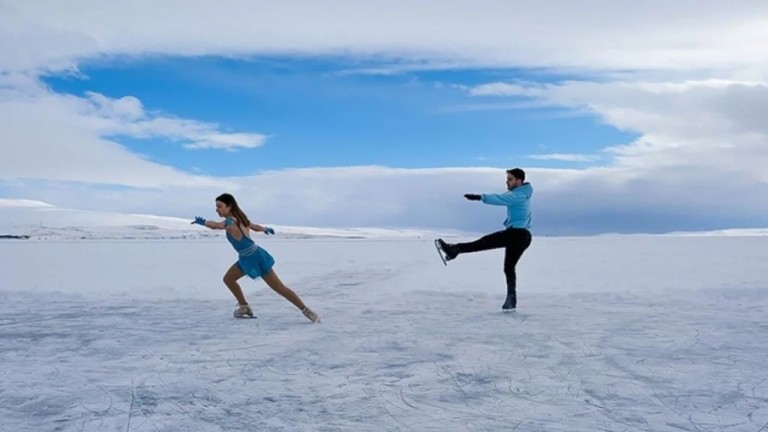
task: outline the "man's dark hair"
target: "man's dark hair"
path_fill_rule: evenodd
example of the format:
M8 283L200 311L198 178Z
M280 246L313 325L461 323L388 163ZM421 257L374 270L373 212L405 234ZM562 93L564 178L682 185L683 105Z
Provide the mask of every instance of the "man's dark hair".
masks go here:
M513 176L513 177L522 181L525 181L525 171L519 168L513 168L515 169L510 169L506 171L509 174Z

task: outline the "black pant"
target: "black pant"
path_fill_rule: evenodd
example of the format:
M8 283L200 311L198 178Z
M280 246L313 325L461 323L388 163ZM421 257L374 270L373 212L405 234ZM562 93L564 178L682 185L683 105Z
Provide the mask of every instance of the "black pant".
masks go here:
M504 272L506 277L508 294L516 294L516 275L515 268L520 258L526 249L530 246L532 239L531 233L527 229L521 228L511 228L486 235L475 241L467 243L460 243L456 245L458 253L468 253L500 248L505 247Z

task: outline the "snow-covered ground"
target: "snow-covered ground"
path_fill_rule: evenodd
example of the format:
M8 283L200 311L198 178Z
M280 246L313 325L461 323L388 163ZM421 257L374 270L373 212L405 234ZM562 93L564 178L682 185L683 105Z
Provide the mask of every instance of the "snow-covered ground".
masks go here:
M768 431L768 248L764 237L609 236L586 238L536 238L519 265L519 312L501 313L504 292L501 250L463 256L443 267L430 239L367 235L366 239L320 237L255 237L277 260L276 271L324 320L315 326L259 281L242 281L258 320L237 320L231 317L235 302L220 280L236 256L218 231L210 238L176 238L158 226L156 238L59 237L55 240L2 240L0 248L0 431L468 431Z

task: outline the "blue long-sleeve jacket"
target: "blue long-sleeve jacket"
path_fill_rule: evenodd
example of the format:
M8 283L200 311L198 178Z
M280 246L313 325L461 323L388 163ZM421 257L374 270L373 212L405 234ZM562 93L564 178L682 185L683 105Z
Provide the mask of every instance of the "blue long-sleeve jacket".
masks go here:
M482 194L481 199L483 203L491 205L507 206L507 217L503 224L507 228L521 228L530 229L531 223L530 200L533 194L533 188L528 182L502 194Z

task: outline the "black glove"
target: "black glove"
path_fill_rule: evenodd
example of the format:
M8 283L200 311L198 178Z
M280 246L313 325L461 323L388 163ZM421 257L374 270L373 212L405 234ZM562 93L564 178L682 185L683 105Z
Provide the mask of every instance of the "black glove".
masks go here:
M480 201L482 197L478 194L465 194L464 197L469 200L474 201Z

